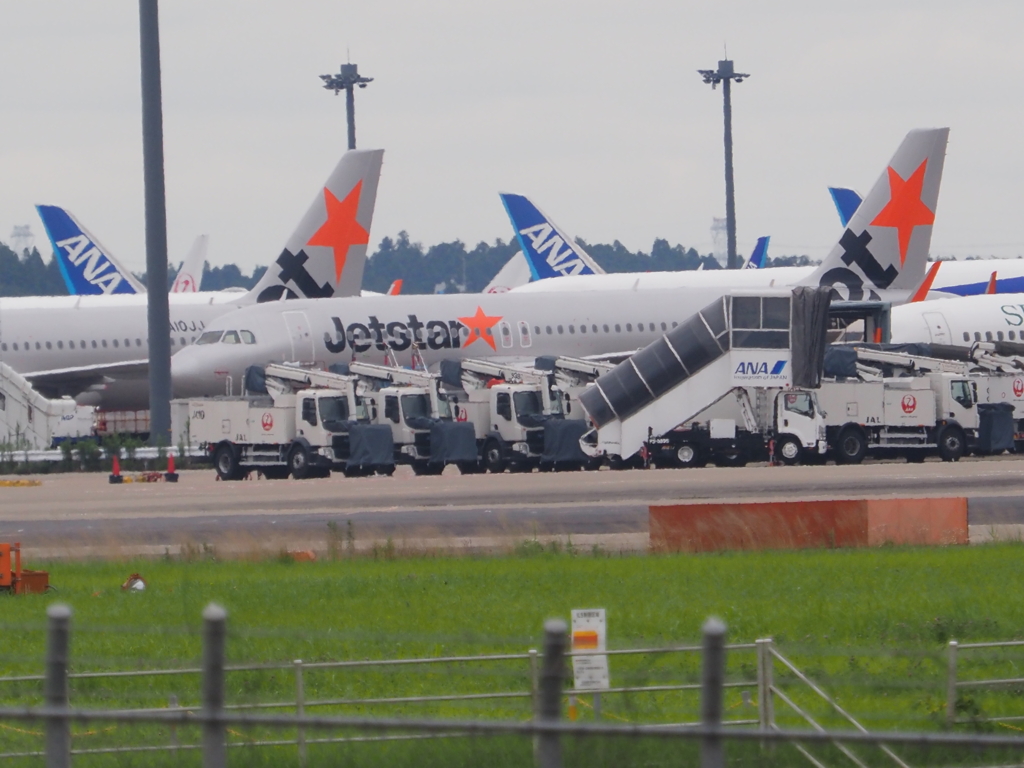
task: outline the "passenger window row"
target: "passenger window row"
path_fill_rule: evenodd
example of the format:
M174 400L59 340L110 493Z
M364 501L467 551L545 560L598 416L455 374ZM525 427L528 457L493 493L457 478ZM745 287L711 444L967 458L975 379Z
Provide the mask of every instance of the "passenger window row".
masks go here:
M613 328L607 324L603 324L600 331L598 324L576 326L571 323L568 327L568 334L575 334L577 330L581 334L594 333L623 333L622 324L614 324ZM639 332L655 332L658 328L658 324L652 322L647 324L638 323L635 329ZM556 333L560 335L566 333L566 327L562 325L544 327L544 334L549 335ZM625 323L625 332L633 332L634 329L632 323ZM662 322L659 329L664 332L670 328L667 323ZM534 326L535 335L541 335L542 330L540 326ZM679 324L673 321L670 326L674 328Z
M1003 331L998 331L994 334L990 331L984 332L984 341L988 342L1009 340L1010 341L1018 341L1016 331L1011 330L1007 332L1005 339ZM983 340L981 332L973 332L973 341L978 342ZM968 342L972 341L972 336L970 332L963 332L963 341ZM1020 341L1024 341L1024 330L1020 335Z
M105 339L88 341L82 340L77 341L71 340L67 341L66 348L70 350L81 349L134 348L141 348L144 344L148 346L148 338L144 341L140 338L131 339L127 338L122 340L116 339L109 340ZM0 343L0 352L19 351L65 350L65 343L62 339L57 341L13 343ZM183 347L191 343L195 343L196 337L192 336L190 342L186 337L170 338L170 345L174 347L179 345Z

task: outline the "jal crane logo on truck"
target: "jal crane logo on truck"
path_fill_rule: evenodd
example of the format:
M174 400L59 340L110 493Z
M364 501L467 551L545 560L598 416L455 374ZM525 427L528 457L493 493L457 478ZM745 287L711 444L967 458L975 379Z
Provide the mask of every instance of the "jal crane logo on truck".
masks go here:
M908 394L902 398L901 405L903 411L907 414L912 414L916 409L917 402L915 396Z
M268 432L272 430L274 425L274 421L272 413L268 412L265 412L262 417L261 422L262 427L264 431Z
M1013 383L1013 392L1015 397L1019 398L1024 396L1024 381L1020 378L1016 378Z

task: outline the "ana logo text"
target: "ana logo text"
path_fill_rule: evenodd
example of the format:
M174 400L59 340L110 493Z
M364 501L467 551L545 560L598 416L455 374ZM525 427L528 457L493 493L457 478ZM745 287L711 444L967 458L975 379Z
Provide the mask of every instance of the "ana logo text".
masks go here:
M787 361L778 359L770 369L768 362L758 361L741 361L734 372L734 376L779 376L783 374Z
M562 275L575 275L581 273L585 266L583 262L575 253L570 244L566 243L559 235L553 233L553 227L546 223L543 223L524 228L519 233L530 240L534 249L539 256L544 257L544 252L548 251L545 260L554 270Z
M117 287L122 281L122 277L94 244L83 234L56 242L56 246L65 250L70 263L81 270L83 276L89 283L98 287L106 294L114 293Z

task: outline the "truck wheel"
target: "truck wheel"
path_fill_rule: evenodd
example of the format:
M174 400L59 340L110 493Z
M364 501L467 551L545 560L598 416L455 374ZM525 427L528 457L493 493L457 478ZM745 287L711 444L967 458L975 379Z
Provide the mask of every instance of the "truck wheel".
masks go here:
M866 439L862 430L858 426L848 425L840 431L835 447L836 461L842 464L858 464L862 462L866 453Z
M507 466L507 462L503 454L501 446L498 441L492 439L485 444L483 454L483 460L486 470L494 474L499 474L504 472Z
M216 451L214 458L214 462L219 478L225 481L233 481L240 480L245 476L239 464L238 457L232 445L226 443L219 446Z
M963 431L957 425L946 425L941 430L938 437L938 446L939 454L943 461L952 462L958 461L965 454L965 437Z
M479 462L471 461L465 461L456 463L461 474L466 475L483 473L483 469Z
M313 476L310 465L310 459L308 450L302 444L297 444L292 449L289 455L288 464L289 469L293 477L297 480L302 480Z
M786 435L779 438L775 450L775 456L781 460L786 465L791 466L800 463L802 451L801 445L794 437Z
M675 458L677 466L683 468L690 468L701 467L705 465L706 461L703 456L703 452L698 445L690 442L684 442L678 446L675 452Z
M437 463L425 463L420 462L412 464L412 468L415 475L420 476L434 476L442 474L444 469L444 465Z
M721 452L715 455L715 463L721 467L744 467L747 462L746 457L741 451L735 450Z

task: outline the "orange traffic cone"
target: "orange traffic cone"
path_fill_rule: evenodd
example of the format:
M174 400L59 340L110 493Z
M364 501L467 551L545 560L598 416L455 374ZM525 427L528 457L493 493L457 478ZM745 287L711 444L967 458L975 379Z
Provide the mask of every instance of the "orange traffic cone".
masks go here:
M123 484L123 479L120 473L120 469L119 456L115 453L112 457L112 472L109 477L109 484Z
M178 480L178 475L175 470L175 461L174 454L170 453L168 456L168 464L167 471L164 475L164 479L168 482L176 483Z

